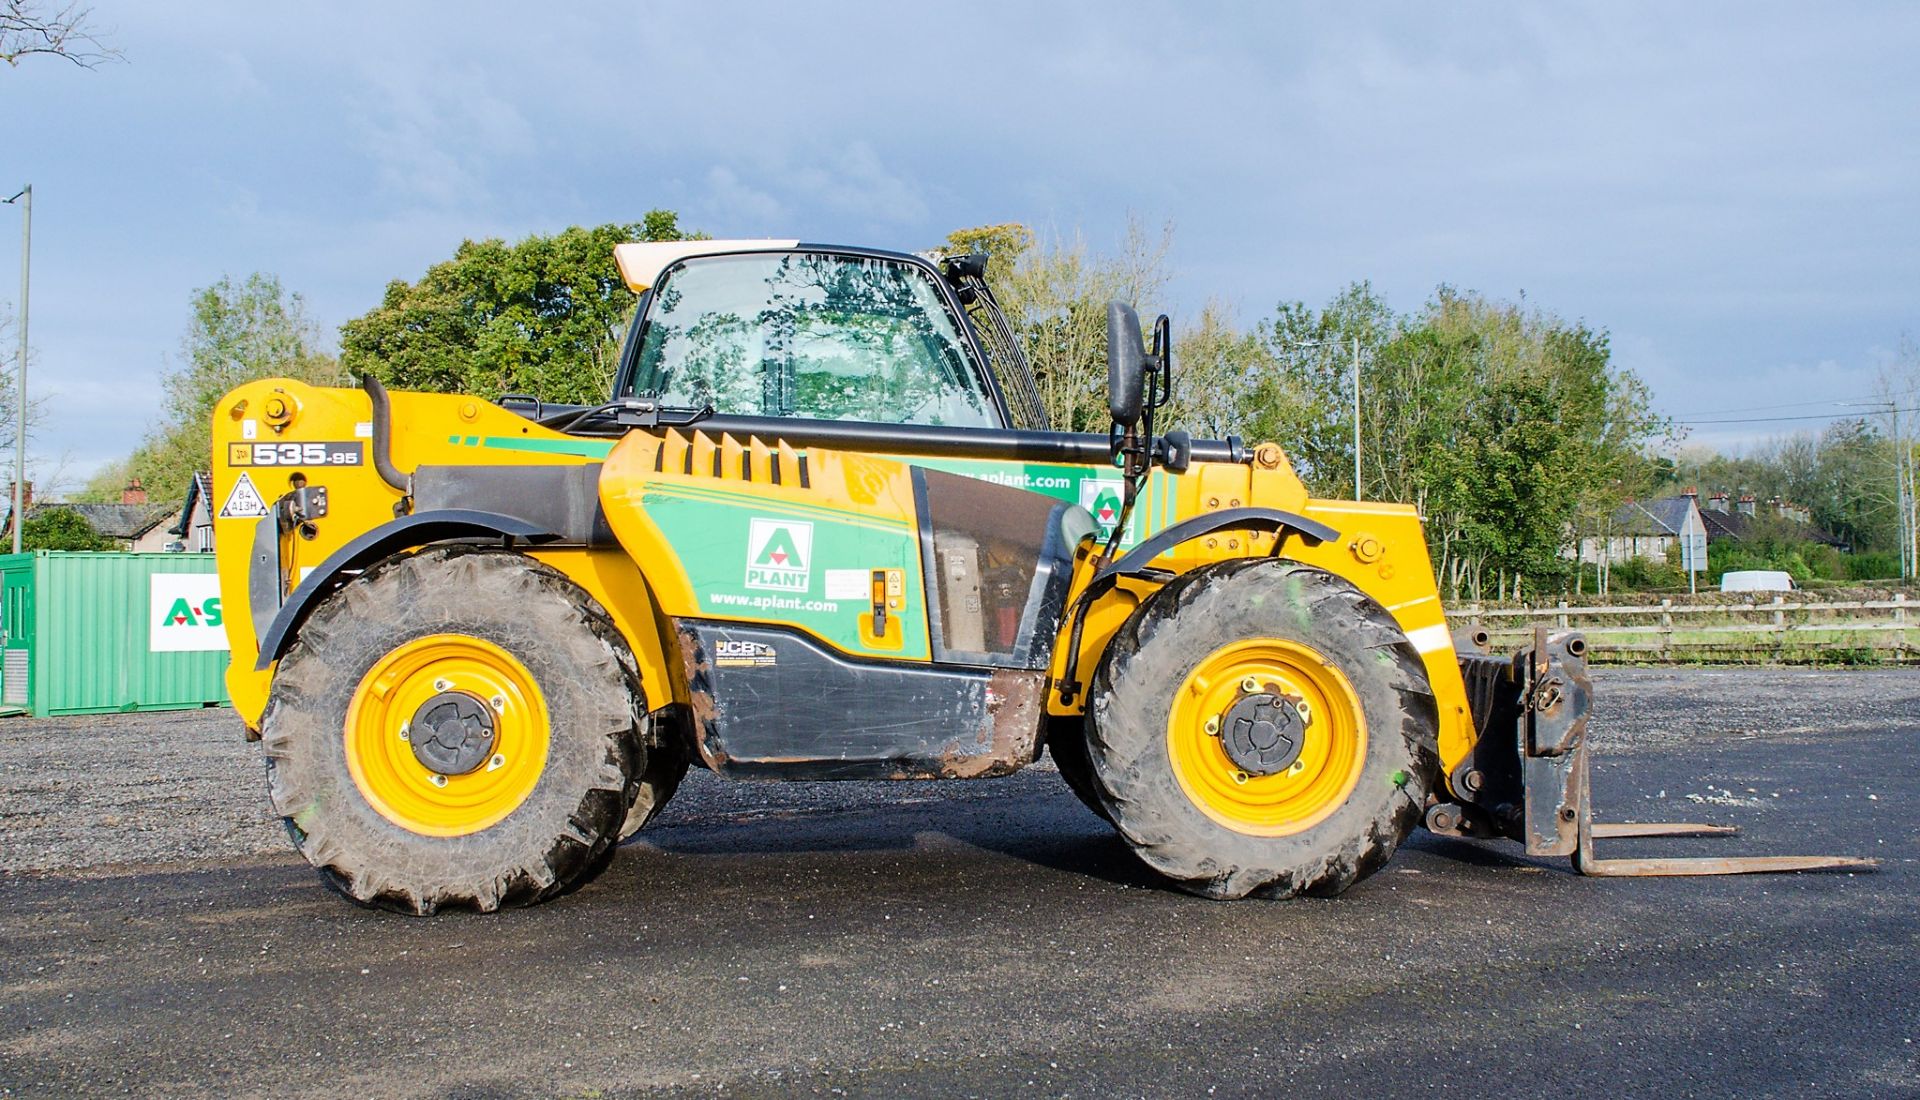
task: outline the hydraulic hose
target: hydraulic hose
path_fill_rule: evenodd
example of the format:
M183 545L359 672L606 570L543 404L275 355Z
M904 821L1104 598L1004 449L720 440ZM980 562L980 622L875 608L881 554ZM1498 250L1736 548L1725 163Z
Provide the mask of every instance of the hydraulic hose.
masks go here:
M372 409L372 460L377 472L386 484L404 494L411 495L409 479L394 466L390 454L391 432L391 412L389 395L380 381L369 373L362 375L362 387L370 398Z

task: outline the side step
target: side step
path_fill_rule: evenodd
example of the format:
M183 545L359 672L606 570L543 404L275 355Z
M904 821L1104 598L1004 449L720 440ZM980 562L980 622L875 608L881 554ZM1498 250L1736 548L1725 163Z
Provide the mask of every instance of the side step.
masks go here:
M1594 839L1727 836L1738 833L1735 827L1687 823L1619 824L1592 821L1587 727L1591 706L1591 683L1586 671L1584 638L1576 633L1552 634L1538 626L1532 645L1507 658L1464 652L1459 661L1468 688L1477 735L1476 747L1449 778L1461 802L1430 806L1426 826L1437 834L1467 837L1501 836L1523 842L1529 855L1566 855L1579 874L1601 877L1694 876L1832 870L1872 870L1877 860L1836 856L1774 856L1598 859L1593 853Z

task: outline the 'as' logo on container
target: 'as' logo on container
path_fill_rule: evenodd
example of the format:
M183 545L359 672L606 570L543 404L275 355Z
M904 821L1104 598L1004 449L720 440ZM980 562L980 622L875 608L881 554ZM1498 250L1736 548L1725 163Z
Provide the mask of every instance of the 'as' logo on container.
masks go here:
M222 619L219 597L207 599L197 606L187 598L179 597L174 599L161 618L159 625L163 627L198 626L216 627L221 625Z
M745 585L750 588L790 592L805 592L810 588L812 524L808 522L755 518L750 520Z

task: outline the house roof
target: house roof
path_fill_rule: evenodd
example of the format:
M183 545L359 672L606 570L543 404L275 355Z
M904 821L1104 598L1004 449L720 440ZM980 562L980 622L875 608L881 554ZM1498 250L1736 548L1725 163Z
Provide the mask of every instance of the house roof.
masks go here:
M1645 501L1628 502L1615 511L1613 518L1614 527L1621 533L1628 535L1679 535L1684 529L1688 512L1694 508L1693 497L1677 496Z
M1710 541L1724 538L1739 541L1746 536L1752 518L1740 512L1734 511L1721 512L1712 510L1703 510L1701 514Z
M81 515L95 531L104 537L127 540L137 539L174 514L175 505L162 503L132 504L106 504L50 502L31 505L27 510L27 521L56 510L69 510Z
M201 501L207 501L211 515L211 496L212 490L209 472L196 472L191 479L184 502L181 506L178 521L167 529L168 533L185 537L192 522L196 504Z
M1750 537L1757 518L1737 511L1721 512L1702 509L1701 516L1707 530L1709 541L1724 539L1742 541ZM1848 546L1845 541L1815 525L1803 523L1784 517L1775 517L1770 521L1778 526L1771 528L1776 532L1783 530L1795 541L1819 543L1844 549Z

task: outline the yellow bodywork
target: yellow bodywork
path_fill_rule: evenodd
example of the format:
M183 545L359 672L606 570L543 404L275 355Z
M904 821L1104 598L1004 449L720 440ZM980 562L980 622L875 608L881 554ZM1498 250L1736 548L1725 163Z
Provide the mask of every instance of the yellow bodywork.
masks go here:
M922 589L910 465L971 473L969 460L933 460L810 447L687 430L633 431L619 440L568 436L475 397L399 392L392 394L391 461L404 472L420 466L563 465L602 462L599 496L620 547L531 549L530 554L567 575L603 605L633 648L650 708L688 700L686 686L670 639L671 619L688 615L808 629L804 617L775 605L718 608L700 587L701 558L676 545L658 516L714 504L771 510L870 548L876 571L912 598ZM239 715L256 730L267 702L273 671L254 669L258 650L248 591L259 500L269 507L300 480L327 488L328 513L280 542L282 574L296 581L355 538L393 520L403 495L381 479L371 461L372 407L365 392L270 379L241 386L222 399L213 416L215 543L232 655L227 684ZM1299 513L1340 531L1340 540L1315 546L1290 535L1281 554L1342 576L1382 604L1405 630L1426 666L1440 712L1439 747L1444 773L1450 774L1474 742L1466 697L1417 515L1412 506L1312 499L1276 445L1265 444L1248 464L1195 462L1186 473L1152 472L1136 524L1146 535L1193 516L1240 506L1265 506ZM929 661L924 625L907 606L875 628L871 615L825 643L857 656ZM1086 619L1078 665L1082 680L1091 672L1115 632L1155 585L1130 579L1094 603ZM1273 534L1222 530L1179 545L1155 564L1177 574L1210 563L1271 553ZM1063 704L1057 685L1067 661L1065 628L1054 649L1048 709L1056 715L1078 713L1085 696ZM1075 562L1074 593L1090 580L1096 563L1085 553ZM777 485L764 471L786 471ZM244 475L253 494L235 490ZM793 474L805 462L806 484Z

